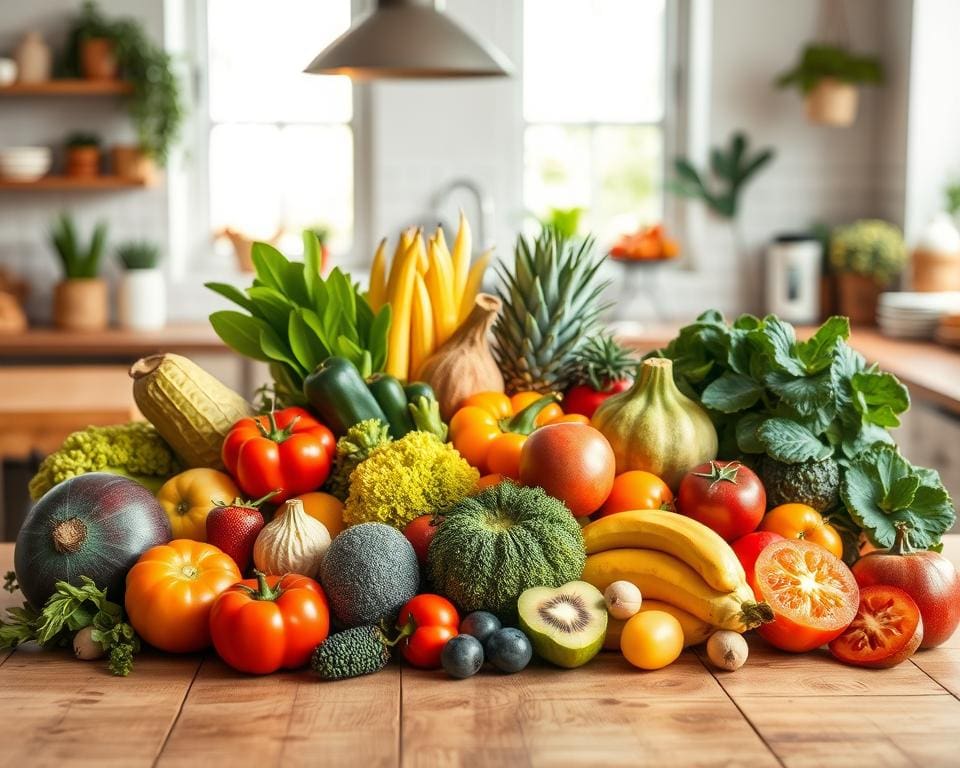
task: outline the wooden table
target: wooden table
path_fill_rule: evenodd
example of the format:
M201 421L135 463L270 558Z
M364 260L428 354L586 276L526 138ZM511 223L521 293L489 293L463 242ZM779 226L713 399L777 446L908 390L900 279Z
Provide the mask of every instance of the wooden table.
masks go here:
M712 672L700 651L687 651L669 669L644 673L629 667L618 654L604 654L579 670L561 670L535 664L514 677L486 671L464 682L394 664L375 676L323 684L306 671L253 678L232 672L213 655L175 657L146 652L138 657L131 678L112 678L98 662L76 662L66 651L0 653L0 765L105 766L328 766L568 766L656 765L843 766L956 765L960 738L960 632L943 647L922 652L893 670L862 670L837 664L824 651L798 656L776 652L754 637L747 666L735 673ZM0 572L12 562L12 544L0 545ZM956 564L960 557L960 536L949 537L948 552Z

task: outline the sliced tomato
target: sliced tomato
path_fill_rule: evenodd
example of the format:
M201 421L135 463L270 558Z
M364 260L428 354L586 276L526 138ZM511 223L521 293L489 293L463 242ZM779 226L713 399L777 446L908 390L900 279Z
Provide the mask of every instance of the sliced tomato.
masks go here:
M907 660L917 649L923 640L923 625L919 608L911 596L900 588L882 585L862 587L860 594L859 608L855 618L842 634L829 643L829 649L836 658L845 663L857 666L876 668L889 668Z
M754 570L752 586L757 597L770 604L776 619L760 627L758 633L778 649L794 652L805 652L826 644L841 634L856 616L859 603L859 589L851 571L841 560L819 545L796 539L785 539L768 544L758 555Z

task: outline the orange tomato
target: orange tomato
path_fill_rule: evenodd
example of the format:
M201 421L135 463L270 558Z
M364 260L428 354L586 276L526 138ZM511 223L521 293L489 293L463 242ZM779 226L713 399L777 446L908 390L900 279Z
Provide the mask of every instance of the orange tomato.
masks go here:
M331 539L340 533L345 527L343 516L343 503L338 499L330 494L322 492L312 492L293 497L303 501L304 511L311 517L322 523L327 529Z
M210 645L209 614L216 597L242 578L234 560L213 545L186 539L178 539L146 551L128 573L126 583L125 606L131 625L146 642L160 650L176 653L198 652Z
M610 494L599 511L600 518L623 511L636 510L659 509L665 505L672 505L674 498L672 492L665 482L652 473L640 470L632 470L618 475L615 479Z
M186 538L203 542L207 541L206 530L206 518L216 504L227 505L243 495L229 475L213 469L205 468L193 468L180 473L169 479L157 493L157 498L170 522L172 538L177 539Z
M579 413L573 413L560 416L553 419L549 422L550 424L565 423L577 423L589 425L590 423L590 417Z
M802 539L820 545L837 557L842 557L843 547L840 535L833 526L825 522L824 518L814 509L807 505L796 503L787 503L774 508L765 515L758 530L775 532L787 539Z
M521 452L524 444L528 439L526 435L508 432L498 436L490 443L486 459L487 470L492 473L515 480L519 480L519 469Z
M505 479L502 474L495 473L493 474L488 474L480 477L476 485L476 490L480 491L498 484Z

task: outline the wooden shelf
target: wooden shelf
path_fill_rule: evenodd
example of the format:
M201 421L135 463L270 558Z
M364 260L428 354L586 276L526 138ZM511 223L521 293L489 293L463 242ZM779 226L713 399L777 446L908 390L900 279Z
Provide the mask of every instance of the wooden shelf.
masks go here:
M0 190L59 191L76 191L142 188L148 186L146 182L137 179L105 175L93 177L79 177L57 176L52 175L43 177L35 181L22 181L0 178Z
M0 87L0 96L117 96L131 94L134 89L129 82L114 80L57 79L39 83L15 83L9 86Z

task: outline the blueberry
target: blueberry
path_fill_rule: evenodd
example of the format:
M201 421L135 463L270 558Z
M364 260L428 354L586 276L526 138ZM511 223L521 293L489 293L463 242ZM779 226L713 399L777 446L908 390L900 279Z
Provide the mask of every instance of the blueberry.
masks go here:
M491 613L483 611L476 611L469 614L462 620L459 630L461 634L471 635L484 644L495 631L501 629L502 625L499 619Z
M461 634L452 638L444 645L441 655L441 662L444 669L451 677L461 679L473 676L480 670L484 661L484 650L479 640L469 634Z
M514 673L523 670L531 659L533 651L530 641L523 632L515 628L504 628L494 631L485 644L486 658L503 673Z

